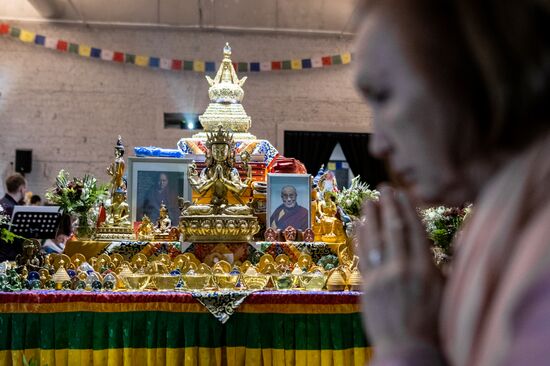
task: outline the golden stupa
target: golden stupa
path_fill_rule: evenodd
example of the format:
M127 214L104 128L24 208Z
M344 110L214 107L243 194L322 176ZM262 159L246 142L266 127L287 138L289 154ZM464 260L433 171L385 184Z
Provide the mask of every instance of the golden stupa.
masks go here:
M204 132L199 133L194 135L193 138L207 139L207 133L216 132L220 124L225 130L232 131L234 140L252 139L256 139L256 137L247 132L251 126L251 117L247 115L241 103L244 96L244 91L242 88L247 78L246 76L239 80L232 63L231 57L231 48L227 42L223 50L224 57L214 79L205 76L210 86L208 93L209 94L210 102L204 114L199 116L199 120L204 128Z

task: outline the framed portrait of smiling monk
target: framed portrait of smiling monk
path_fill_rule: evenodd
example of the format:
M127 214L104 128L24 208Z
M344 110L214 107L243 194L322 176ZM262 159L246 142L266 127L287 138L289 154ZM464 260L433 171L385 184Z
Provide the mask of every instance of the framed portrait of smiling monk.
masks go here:
M311 226L311 176L308 174L284 174L275 173L268 174L267 197L267 227L283 230L289 226L291 226L298 230L303 231Z

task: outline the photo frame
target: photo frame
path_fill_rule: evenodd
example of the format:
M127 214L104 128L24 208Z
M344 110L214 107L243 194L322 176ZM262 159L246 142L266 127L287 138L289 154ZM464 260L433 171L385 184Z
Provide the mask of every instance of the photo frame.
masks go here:
M179 222L179 214L178 196L190 201L192 196L191 188L188 181L188 167L191 163L193 159L181 158L139 157L128 157L128 163L127 188L131 217L132 222L141 221L144 214L147 214L153 223L158 219L160 206L162 202L166 205L173 226L177 226Z
M292 174L270 173L267 178L267 198L266 227L283 230L288 226L293 226L295 229L303 231L311 226L311 174Z

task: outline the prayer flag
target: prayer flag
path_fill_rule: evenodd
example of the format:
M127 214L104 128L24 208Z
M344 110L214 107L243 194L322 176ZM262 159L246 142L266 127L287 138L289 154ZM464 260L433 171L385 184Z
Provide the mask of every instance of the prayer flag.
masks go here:
M57 50L62 51L67 51L68 49L68 43L66 41L60 40L59 40L57 44Z
M342 64L342 62L341 55L336 55L332 56L332 63L333 65L337 65Z
M274 70L281 70L281 61L273 61L271 65L271 69Z
M302 59L301 62L302 63L302 67L303 69L307 69L312 67L311 59Z
M205 68L204 61L195 60L194 62L193 60L193 71L198 72L204 72Z
M114 61L114 52L111 50L105 49L101 49L101 54L100 56L102 60L109 61Z
M19 28L15 27L11 27L10 30L10 34L13 38L14 37L18 38L21 32L21 30Z
M8 34L10 31L10 27L9 25L5 23L1 23L0 26L0 34Z
M313 57L311 60L313 68L318 68L323 66L323 62L321 57Z
M172 59L160 58L160 68L166 70L170 70L172 67Z
M172 61L172 70L181 70L182 68L182 60L179 60L175 59L173 60Z
M351 53L348 52L341 55L342 64L349 64L351 61Z
M126 53L124 58L126 63L134 64L136 56L134 54L130 54ZM115 55L116 57L116 54Z
M91 49L90 56L94 58L101 58L102 50L98 48L92 47Z
M322 65L324 66L328 66L332 65L332 58L329 56L324 56L326 57L322 57Z
M290 70L291 68L291 61L289 60L283 60L282 63L282 70Z
M138 55L136 55L134 63L139 66L148 66L149 58L148 56Z
M79 45L78 48L78 53L80 56L89 57L90 57L91 53L91 47L87 45Z
M215 66L215 62L205 62L205 68L206 72L215 72L216 70Z
M150 68L151 67L158 68L160 63L160 59L156 57L150 57L149 60L148 64Z
M44 46L45 44L45 37L41 35L36 35L34 40L35 44Z
M248 63L244 62L239 62L238 65L238 71L241 72L248 72Z
M187 71L192 71L193 69L193 61L185 61L184 59L183 65L183 69Z
M49 37L45 38L45 47L48 48L53 49L57 49L58 43L58 39L53 38Z
M301 60L297 59L293 59L292 61L291 59L291 69L294 70L298 70L302 68L302 65Z
M68 50L69 53L73 53L78 54L79 52L79 44L69 43Z
M113 55L113 61L117 62L121 62L121 63L125 61L125 55L124 53L115 51Z
M260 62L260 70L263 71L271 71L272 69L272 63L268 61L264 62Z
M250 71L253 72L259 72L260 70L260 63L258 62L251 62L250 65Z

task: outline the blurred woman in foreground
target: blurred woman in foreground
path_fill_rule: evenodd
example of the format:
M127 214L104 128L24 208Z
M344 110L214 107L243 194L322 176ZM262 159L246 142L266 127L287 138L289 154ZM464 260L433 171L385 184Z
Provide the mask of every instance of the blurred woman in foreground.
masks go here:
M360 230L361 264L365 278L364 322L375 351L375 365L547 365L550 340L550 162L550 7L547 1L427 0L367 1L359 39L356 82L374 113L374 133L370 148L373 154L388 161L402 188L383 187L379 204L367 203L364 208L365 223ZM450 277L445 283L433 264L425 234L414 209L420 202L458 205L474 201L474 212L455 245L456 253Z

